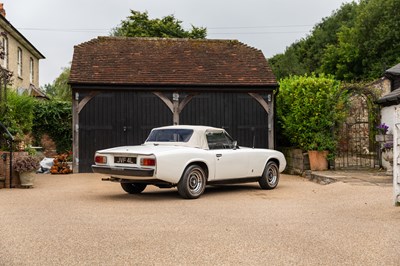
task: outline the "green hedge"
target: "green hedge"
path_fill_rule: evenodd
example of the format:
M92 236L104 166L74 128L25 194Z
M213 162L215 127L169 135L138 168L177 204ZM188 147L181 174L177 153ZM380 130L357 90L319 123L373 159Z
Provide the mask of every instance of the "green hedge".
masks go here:
M294 76L280 81L280 90L277 100L277 111L278 119L284 135L289 141L291 145L295 146L304 150L325 150L334 151L336 146L335 134L334 130L336 126L345 119L346 111L345 105L346 99L346 95L341 91L340 82L336 80L332 77L323 75L317 76L314 74L309 76Z
M2 103L2 112L0 115L0 120L14 137L17 141L19 140L23 140L24 136L25 135L31 132L33 124L33 111L35 107L35 99L26 95L19 95L14 91L9 91L7 94L7 101ZM8 150L7 145L2 140L1 147L2 150Z
M63 153L72 150L72 106L71 102L51 100L52 101L37 101L35 105L34 114L32 133L36 140L39 141L44 133L48 134L53 140L56 144L57 153Z

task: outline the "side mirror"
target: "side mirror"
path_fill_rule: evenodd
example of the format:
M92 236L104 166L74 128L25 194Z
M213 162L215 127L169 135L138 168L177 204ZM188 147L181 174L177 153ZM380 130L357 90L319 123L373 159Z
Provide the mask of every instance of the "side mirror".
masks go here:
M238 149L239 147L237 143L237 141L233 141L233 149Z

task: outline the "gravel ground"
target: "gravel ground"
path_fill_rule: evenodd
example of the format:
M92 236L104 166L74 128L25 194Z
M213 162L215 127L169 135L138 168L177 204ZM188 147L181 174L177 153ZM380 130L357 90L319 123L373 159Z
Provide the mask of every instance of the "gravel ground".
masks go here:
M392 188L365 184L361 185L338 182L324 186L306 180L300 177L283 175L277 189L270 191L259 190L258 184L249 184L207 188L204 195L196 200L182 200L175 189L160 189L149 186L141 195L129 195L124 193L118 184L100 181L100 177L93 174L75 174L66 176L38 175L34 189L0 189L0 265L244 265L400 265L400 209L392 205Z

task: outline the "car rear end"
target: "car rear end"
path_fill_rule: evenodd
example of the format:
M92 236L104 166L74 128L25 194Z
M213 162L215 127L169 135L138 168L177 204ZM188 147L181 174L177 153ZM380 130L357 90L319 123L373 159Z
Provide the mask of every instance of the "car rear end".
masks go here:
M118 151L109 151L105 150L96 152L94 159L95 163L92 167L93 172L123 179L136 180L149 180L154 179L156 171L156 158L154 154L143 154L126 152Z

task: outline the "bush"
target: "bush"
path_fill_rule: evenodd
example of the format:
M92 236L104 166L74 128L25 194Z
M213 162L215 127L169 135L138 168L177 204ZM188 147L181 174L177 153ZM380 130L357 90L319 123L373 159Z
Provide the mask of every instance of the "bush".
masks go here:
M5 104L5 110L4 114L0 116L0 120L15 138L15 146L25 138L25 136L31 134L38 143L45 132L53 139L56 144L58 154L72 150L72 103L67 101L60 101L56 100L46 101L41 101L25 94L19 95L14 91L9 90L7 94L7 101ZM5 141L6 137L1 139L0 147L3 151L10 149ZM32 143L23 143L27 145Z
M280 81L280 91L277 98L277 111L278 121L282 127L283 135L288 138L291 144L304 150L323 150L334 151L336 147L334 132L335 125L336 125L345 119L345 95L341 93L340 82L329 76L322 75L318 77L314 74L310 76L294 76Z
M36 140L39 141L43 134L47 133L53 140L56 144L57 148L57 153L63 153L72 150L72 106L71 102L63 101L52 100L50 101L38 101L35 106L33 124L34 122L33 130L33 134Z
M8 91L7 96L7 100L5 104L5 111L0 118L0 120L14 137L17 142L22 141L25 135L31 132L33 124L33 112L35 103L35 99L25 94L19 95L14 91ZM7 144L3 143L1 145L3 150L8 150Z

